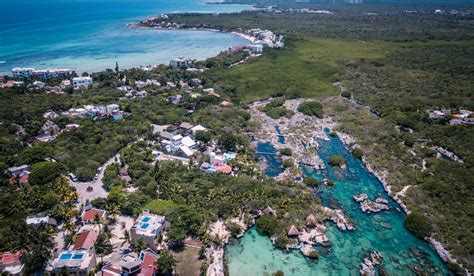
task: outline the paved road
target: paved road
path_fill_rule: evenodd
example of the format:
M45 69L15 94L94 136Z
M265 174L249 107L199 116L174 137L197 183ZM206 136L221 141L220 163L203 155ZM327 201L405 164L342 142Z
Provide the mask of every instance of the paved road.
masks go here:
M108 193L103 187L103 183L102 181L104 174L105 169L111 164L116 163L115 159L119 159L119 154L117 154L111 158L102 165L102 168L99 173L98 179L86 182L71 182L76 189L79 194L79 201L77 205L78 207L82 204L85 204L87 200L91 201L92 199L107 197ZM93 191L89 192L86 190L89 186L93 188Z

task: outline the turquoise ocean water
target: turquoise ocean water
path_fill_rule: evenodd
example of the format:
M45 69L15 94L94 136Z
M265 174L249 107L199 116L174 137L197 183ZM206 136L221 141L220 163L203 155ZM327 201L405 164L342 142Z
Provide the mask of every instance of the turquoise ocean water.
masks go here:
M214 55L230 46L247 43L245 41L231 34L197 31L170 31L126 28L127 23L141 20L149 16L174 12L235 12L250 8L244 5L209 5L203 0L0 0L0 73L9 73L12 67L27 66L39 68L49 68L64 67L73 69L79 72L102 70L106 68L114 68L116 60L122 68L144 65L166 63L172 58L181 55L192 58L201 59Z
M405 214L397 210L398 206L385 192L382 185L365 167L363 163L353 157L346 149L341 141L336 137L332 137L330 141L321 141L321 146L318 153L327 165L330 156L337 154L344 156L348 162L347 170L328 168L323 173L306 172L306 174L318 178L328 178L333 180L335 184L332 188L323 186L317 193L325 206L342 209L346 215L352 218L355 223L356 230L352 232L342 232L330 223L325 224L328 228L327 235L332 243L330 247L317 246L321 254L319 261L311 261L305 258L297 251L286 252L274 249L269 239L259 234L254 228L247 232L240 241L234 241L226 247L225 254L228 261L230 275L270 275L278 270L282 270L285 275L359 275L360 263L368 253L376 250L382 253L384 260L382 267L392 275L415 275L411 268L415 265L423 269L432 269L432 275L447 275L447 270L445 265L433 249L424 241L413 236L403 225ZM360 193L367 193L370 199L374 199L380 195L389 200L390 210L374 214L367 214L362 212L358 204L351 197ZM278 162L269 162L269 165L279 166Z

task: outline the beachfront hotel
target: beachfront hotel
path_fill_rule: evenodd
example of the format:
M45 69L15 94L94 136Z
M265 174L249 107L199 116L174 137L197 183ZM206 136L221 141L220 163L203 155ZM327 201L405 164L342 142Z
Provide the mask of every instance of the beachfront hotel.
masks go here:
M13 78L14 77L24 78L33 77L45 78L58 77L62 77L71 75L73 71L70 69L51 69L37 70L34 68L14 68L11 70Z
M164 216L152 214L145 209L135 222L130 231L132 242L137 243L141 238L151 249L156 249L158 243L156 240L157 237L162 234L166 227L166 221Z
M88 88L92 85L93 81L91 77L75 77L77 78L73 78L73 85L74 89Z
M184 68L188 67L191 63L191 60L183 57L180 57L170 60L170 66L174 68Z

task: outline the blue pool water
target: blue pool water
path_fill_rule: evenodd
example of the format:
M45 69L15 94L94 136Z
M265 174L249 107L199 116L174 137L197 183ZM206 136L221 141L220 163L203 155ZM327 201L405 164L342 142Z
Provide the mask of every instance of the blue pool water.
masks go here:
M149 222L151 218L149 217L144 217L142 221L145 222Z
M256 148L257 154L257 158L261 158L265 160L268 166L266 168L264 172L266 176L271 177L275 177L277 176L283 171L281 159L276 155L277 151L275 147L270 143L258 143Z
M59 259L62 260L67 260L71 259L73 254L69 253L64 253L60 255Z
M285 144L285 138L281 132L280 128L278 127L280 126L275 126L275 129L278 134L278 140L280 144Z
M245 41L231 34L197 31L172 31L140 29L131 29L126 27L127 23L140 21L146 17L162 13L181 12L234 12L250 8L244 5L209 5L203 0L181 0L177 1L161 0L2 0L0 11L0 73L9 73L12 67L29 66L38 68L61 67L71 68L79 72L86 71L96 71L115 67L116 60L122 68L151 64L168 63L171 58L181 55L197 59L202 59L214 55L230 46L247 43Z
M141 224L140 228L142 229L146 229L150 226L149 225L148 223L145 223Z
M73 260L81 260L84 256L84 254L74 254L72 257Z
M331 137L329 141L319 141L321 146L318 150L319 155L328 167L324 172L317 174L306 170L307 176L314 176L320 179L326 177L334 181L334 187L321 186L318 195L325 206L342 209L346 215L354 220L356 229L352 232L342 232L330 222L326 224L328 230L326 234L332 243L330 247L317 246L321 254L319 261L310 261L302 256L298 251L286 252L273 248L269 239L261 235L255 229L249 230L239 242L235 241L226 247L225 254L228 261L230 275L269 275L278 270L282 270L285 275L358 275L361 261L370 251L377 250L384 256L384 261L381 267L392 275L415 275L411 267L416 266L422 269L432 271L432 275L444 275L448 273L445 265L433 249L424 241L415 237L403 225L405 214L396 209L400 207L385 193L381 182L369 172L362 163L351 155L340 140L336 137ZM371 200L380 195L389 200L390 210L374 214L367 214L362 212L358 203L353 200L352 195L366 192ZM343 155L347 161L347 170L335 169L327 165L331 155Z

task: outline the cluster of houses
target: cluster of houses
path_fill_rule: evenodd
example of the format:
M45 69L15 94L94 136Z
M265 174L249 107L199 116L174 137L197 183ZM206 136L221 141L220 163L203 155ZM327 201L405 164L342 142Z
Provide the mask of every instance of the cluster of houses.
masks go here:
M250 35L256 39L256 41L254 41L253 45L262 45L260 46L266 45L271 48L282 48L284 47L283 36L281 35L274 34L272 31L268 30L254 29L252 29L245 32Z
M153 133L159 137L160 147L160 151L156 151L152 152L158 157L163 153L170 154L176 156L180 156L188 160L197 153L198 144L195 138L197 132L200 131L208 132L207 128L200 125L194 126L186 122L182 122L179 126L175 125L152 125L153 129Z
M280 7L276 5L271 5L269 6L259 7L255 7L255 10L260 12L277 13L285 13L283 12L290 13L295 13L314 14L333 14L335 13L327 10L315 10L308 8L286 8Z
M41 128L41 132L37 137L36 135L35 140L42 142L48 142L53 140L63 133L66 132L72 131L78 129L80 126L77 124L67 124L64 129L62 129L56 124L52 121L51 120L47 120Z
M6 81L4 76L0 76L0 88L4 88L25 87L32 91L43 91L47 94L53 93L60 94L65 92L63 91L71 87L76 90L83 89L87 89L92 86L94 80L90 77L76 77L72 78L72 81L68 79L63 80L59 85L51 86L40 80L36 80L28 84L18 78L23 78L19 72L15 77L18 79ZM61 76L68 76L66 75L58 75ZM41 78L46 78L45 76Z
M159 137L159 150L155 150L151 153L156 156L156 160L169 160L180 161L185 164L189 164L191 158L197 155L209 156L209 162L203 162L200 166L200 170L210 173L216 173L233 174L233 169L227 162L236 158L236 153L230 152L219 154L215 153L213 145L208 145L196 140L196 136L199 131L206 132L209 130L208 129L200 125L193 126L191 123L184 122L179 125L153 125L153 133Z
M153 276L157 274L158 269L156 262L159 257L155 250L162 249L162 245L158 241L170 224L164 216L153 214L145 209L128 230L130 234L130 243L134 244L141 242L146 245L146 249L137 254L127 249L115 248L111 255L105 256L107 260L98 275L132 275ZM45 272L49 275L81 275L95 274L98 258L95 246L102 230L96 223L105 223L107 219L106 211L87 205L80 216L81 227L75 234L74 242L65 246L57 242L46 265ZM0 253L0 273L8 275L24 275L24 264L22 259L23 251ZM26 224L30 227L36 228L42 225L58 226L57 221L49 216L31 216L26 218ZM127 227L124 225L115 225L115 227ZM116 241L121 243L121 239Z
M142 81L136 81L134 85L134 87L127 85L117 87L118 90L124 93L124 96L129 99L136 98L144 98L148 96L148 93L144 89L147 87L159 87L161 86L160 81L147 79L148 80Z
M474 125L474 119L473 112L468 110L462 109L460 109L458 113L452 113L452 109L442 109L438 110L428 110L427 113L430 119L435 119L433 120L442 119L449 119L449 125Z
M111 254L115 256L106 257L107 261L100 272L101 275L136 275L151 276L156 275L157 271L156 261L159 257L155 250L161 249L158 239L169 226L169 223L164 216L153 214L146 210L135 220L134 225L127 229L130 234L130 242L135 244L141 241L146 245L147 249L143 250L138 254L117 248ZM81 221L82 225L76 234L75 241L65 249L61 248L57 245L45 269L49 275L62 275L65 271L70 275L89 275L89 273L94 272L98 263L95 245L99 237L101 229L96 225L96 221L104 223L107 219L105 210L98 209L88 205L84 209L81 215ZM53 222L46 217L35 218L35 223L47 223L54 226ZM125 227L122 225L116 225L116 227ZM31 217L28 220L33 221Z
M113 120L123 120L124 112L120 110L120 106L117 104L110 104L105 106L85 105L81 107L77 108L72 108L66 111L60 112L60 114L53 111L46 112L43 116L48 119L52 120L60 117L79 118L93 117L95 121L100 121L111 118Z

